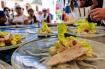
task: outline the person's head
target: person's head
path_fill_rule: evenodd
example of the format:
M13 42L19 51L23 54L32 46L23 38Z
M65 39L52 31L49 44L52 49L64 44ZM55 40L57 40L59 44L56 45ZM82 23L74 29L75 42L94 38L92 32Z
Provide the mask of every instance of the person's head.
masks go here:
M85 1L87 0L78 0L78 4L80 8L85 7Z
M43 14L47 14L47 10L45 9L43 9Z
M50 9L48 7L47 12L48 13L50 13Z
M40 15L42 15L42 12L40 11L37 13Z
M29 9L28 10L28 14L31 16L35 15L34 14L34 10L31 8Z
M18 5L15 7L16 14L17 13L18 14L22 14L23 10L23 8Z
M8 16L10 12L10 9L8 7L4 7L3 12L4 10L5 15L7 15Z
M7 19L5 15L4 11L0 11L0 23L4 23L8 20Z

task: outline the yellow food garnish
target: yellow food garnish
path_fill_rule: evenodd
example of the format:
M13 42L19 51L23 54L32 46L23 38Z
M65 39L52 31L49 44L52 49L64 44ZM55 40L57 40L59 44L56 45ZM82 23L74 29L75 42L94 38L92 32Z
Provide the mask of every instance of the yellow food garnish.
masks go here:
M9 34L7 33L9 32L0 32L0 36L3 37Z
M37 33L42 34L47 34L51 33L51 31L48 27L47 23L43 22L42 21L42 26L37 32Z
M69 47L68 44L68 43L64 35L67 31L67 26L64 24L62 23L58 25L58 39L65 47Z
M93 50L89 44L85 41L81 40L83 41L78 42L80 43L80 47L81 46L88 50L86 54L88 56L92 56L93 52Z
M17 43L17 41L13 40L11 40L11 44L14 45L18 44Z
M11 40L11 44L14 45L19 44L17 43L21 42L22 36L17 34L13 34L15 35L12 35Z
M78 21L78 26L76 27L77 28L72 31L75 32L78 34L85 33L89 33L87 34L91 33L95 33L96 31L96 27L95 23L90 23L86 20L80 19L80 21Z

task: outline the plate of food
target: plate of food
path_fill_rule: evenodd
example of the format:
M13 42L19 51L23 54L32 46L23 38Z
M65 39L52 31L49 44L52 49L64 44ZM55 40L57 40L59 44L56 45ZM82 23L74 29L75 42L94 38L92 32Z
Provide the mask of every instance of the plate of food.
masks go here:
M72 36L68 37L64 37L64 33L66 32L66 26L62 25L59 25L58 36L58 38L55 38L45 39L37 41L33 41L27 44L25 44L21 47L15 51L12 57L12 65L17 68L24 69L96 69L96 68L100 69L104 69L105 63L105 56L104 52L105 48L105 44L104 44L90 40L78 38ZM62 29L62 33L61 31Z
M54 31L48 27L47 23L43 22L42 21L42 26L39 30L38 28L38 32L37 30L38 37L47 37L54 36L56 34L52 32Z
M73 27L75 28L70 30L70 28L67 33L69 34L73 34L80 37L93 37L104 36L105 34L105 30L97 28L96 24L95 23L91 23L86 20L81 20L83 21L79 21L77 26L75 27Z
M18 47L19 46L24 43L28 42L26 38L27 38L28 34L27 36L19 33L11 33L2 31L1 33L0 31L0 50L6 50Z

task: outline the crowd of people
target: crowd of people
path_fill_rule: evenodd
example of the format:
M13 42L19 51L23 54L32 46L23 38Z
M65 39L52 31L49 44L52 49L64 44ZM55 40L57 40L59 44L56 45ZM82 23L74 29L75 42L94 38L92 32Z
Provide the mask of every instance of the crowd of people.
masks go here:
M51 23L53 19L53 15L51 14L49 9L44 9L41 11L37 11L39 12L35 13L34 9L30 8L25 8L25 9L20 6L21 5L16 5L14 9L9 9L8 7L4 7L2 11L0 9L0 26L13 25L19 25L23 24L26 25L39 22L45 21L47 23ZM65 22L69 21L70 19L69 13L73 13L76 11L76 12L78 11L79 14L78 15L76 14L74 18L78 17L78 16L80 17L85 16L87 17L89 21L98 22L99 22L99 23L103 21L105 23L105 0L69 0L69 2L65 8L63 9L61 14L60 19ZM28 16L25 16L24 14L24 10L27 10ZM84 11L82 13L80 9L83 8ZM76 9L74 8L77 8L77 11ZM73 15L75 14L71 14Z
M14 9L11 9L7 7L4 7L3 10L0 10L0 26L15 25L26 25L36 23L42 23L40 22L45 21L47 23L51 23L52 19L53 21L53 16L50 12L49 7L48 9L44 9L41 11L37 11L39 12L35 13L34 9L30 8L27 9L26 7L26 10L28 14L28 15L27 17L24 13L24 7L23 9L20 5L16 5Z

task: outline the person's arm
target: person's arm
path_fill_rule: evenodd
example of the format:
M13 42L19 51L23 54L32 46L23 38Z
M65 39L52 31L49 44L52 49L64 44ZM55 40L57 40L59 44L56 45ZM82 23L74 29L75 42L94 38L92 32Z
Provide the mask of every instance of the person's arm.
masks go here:
M25 20L24 21L25 26L26 25L30 24L28 19L27 19Z
M10 22L10 25L16 25L16 23L14 19Z
M36 16L34 16L34 23L40 22L38 21Z
M23 17L24 19L23 18L24 22L23 24L28 25L26 24L30 24L28 17L25 16Z

